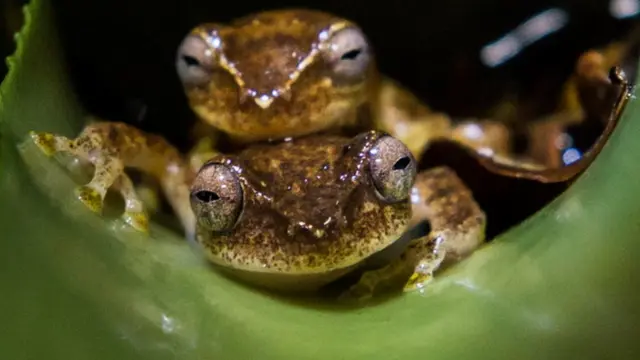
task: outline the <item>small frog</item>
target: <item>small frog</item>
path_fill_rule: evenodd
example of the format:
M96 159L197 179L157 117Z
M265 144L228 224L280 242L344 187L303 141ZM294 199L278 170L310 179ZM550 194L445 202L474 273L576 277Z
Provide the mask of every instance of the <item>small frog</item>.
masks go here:
M410 276L404 290L413 290L425 286L446 255L449 259L460 259L478 247L484 240L485 216L468 190L452 170L443 167L426 170L417 174L417 164L411 152L400 140L378 131L368 131L352 138L327 135L313 135L268 145L254 145L234 155L214 154L198 172L191 187L191 203L197 219L196 238L209 260L236 277L260 286L289 292L315 290L362 265L371 256L384 250L397 241L410 225L426 219L430 222L432 230L428 235L412 241L400 257L380 269L367 271L343 297L366 298L373 294L378 284L394 278L399 274Z
M387 132L407 144L414 156L419 157L427 145L435 138L450 138L474 147L488 147L497 152L506 152L509 134L506 128L499 123L488 121L477 123L476 129L488 131L476 131L470 136L453 124L448 116L431 110L406 89L377 71L372 47L362 30L353 22L321 11L293 9L265 11L237 19L229 24L208 23L196 27L187 35L178 48L176 66L191 108L203 122L224 133L235 143L248 143L270 139L280 139L331 130L356 133L363 130L378 129Z

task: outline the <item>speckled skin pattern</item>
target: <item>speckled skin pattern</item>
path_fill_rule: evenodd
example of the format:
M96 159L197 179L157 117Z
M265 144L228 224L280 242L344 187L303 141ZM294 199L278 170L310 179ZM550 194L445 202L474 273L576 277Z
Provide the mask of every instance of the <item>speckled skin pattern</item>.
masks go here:
M236 156L219 156L210 161L229 164L239 176L244 190L244 205L242 217L230 235L216 235L202 228L198 228L198 238L214 262L237 268L263 272L288 273L322 273L335 269L347 268L373 253L379 251L398 238L408 224L411 214L410 200L390 205L379 199L368 172L368 152L381 135L372 131L354 139L338 137L316 137L300 139L274 146L254 146Z

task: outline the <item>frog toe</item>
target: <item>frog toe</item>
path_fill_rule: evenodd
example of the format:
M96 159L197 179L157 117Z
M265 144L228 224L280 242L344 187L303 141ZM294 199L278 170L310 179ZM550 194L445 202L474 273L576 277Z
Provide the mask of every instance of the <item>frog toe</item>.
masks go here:
M350 299L360 301L365 301L373 297L377 291L377 290L387 288L393 285L396 279L403 274L406 267L405 261L401 258L396 260L389 264L379 269L366 271L363 273L358 282L349 288L343 295L343 299L349 298Z
M147 215L144 211L125 211L122 216L123 221L125 222L136 230L144 233L148 233L149 229L149 219Z
M370 284L361 280L360 282L354 285L340 295L338 300L345 302L360 302L368 300L373 297L374 291L374 287Z
M428 285L433 279L433 275L429 273L424 273L414 272L410 277L404 286L403 291L406 292L410 292L422 289Z
M49 157L53 156L58 150L57 141L58 136L54 135L55 134L40 132L30 131L29 135L32 140L45 155Z
M409 250L412 254L410 255L417 260L417 262L411 275L404 285L403 290L405 292L409 292L422 289L434 280L434 272L439 269L446 255L446 251L438 246L442 242L436 235L434 238L418 243L412 245Z
M87 207L92 211L96 213L101 213L103 206L103 198L99 191L89 186L84 185L76 188L75 193L77 198Z
M150 184L144 183L135 187L135 192L140 200L141 204L149 214L154 214L160 211L162 199L158 189Z

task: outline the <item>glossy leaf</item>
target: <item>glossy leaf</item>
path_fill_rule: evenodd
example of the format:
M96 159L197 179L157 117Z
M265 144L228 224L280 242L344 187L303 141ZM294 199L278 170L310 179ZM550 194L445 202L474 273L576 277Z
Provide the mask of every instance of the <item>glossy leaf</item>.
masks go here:
M254 358L269 359L520 358L636 358L640 353L636 336L640 322L639 262L640 168L637 155L640 151L640 104L632 100L610 140L592 166L557 200L461 264L440 276L425 294L410 294L370 307L352 310L277 299L220 276L195 255L179 235L156 226L148 239L89 213L72 198L73 181L55 161L48 159L24 141L27 130L53 131L73 137L80 129L82 112L68 84L49 12L49 2L32 2L16 54L10 61L11 71L0 88L1 161L0 188L0 268L1 354L7 359L231 359Z

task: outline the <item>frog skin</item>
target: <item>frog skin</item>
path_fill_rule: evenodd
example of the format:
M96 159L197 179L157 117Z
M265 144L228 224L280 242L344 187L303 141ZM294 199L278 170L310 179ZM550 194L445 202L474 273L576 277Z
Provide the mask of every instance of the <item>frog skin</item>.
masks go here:
M362 33L354 23L321 12L296 10L266 12L244 18L229 25L202 25L193 30L180 45L177 57L177 71L183 83L192 108L213 129L220 129L238 142L322 132L336 127L357 128L379 128L405 143L417 160L430 140L443 137L466 144L475 149L489 150L493 161L523 170L519 174L544 167L510 158L507 153L510 135L500 123L491 121L465 122L452 126L448 116L432 112L407 91L390 80L378 75L374 67L371 50ZM156 135L148 134L123 123L98 121L87 125L74 140L61 135L32 131L31 138L47 155L65 151L91 163L96 167L92 181L76 190L78 197L90 210L99 212L108 189L112 187L123 195L126 205L124 219L136 229L147 231L148 214L124 170L130 166L158 178L165 194L183 223L188 224L193 216L188 208L180 208L178 199L187 192L189 168L197 167L216 146L212 137L204 137L189 155L190 159L183 160L174 148ZM276 88L278 95L267 100L262 99L262 94ZM472 137L466 130L473 125ZM607 69L598 69L605 74Z
M233 155L213 154L196 175L191 188L191 204L197 219L196 238L208 259L232 276L262 287L286 292L313 291L362 265L369 258L393 245L411 225L427 219L432 229L429 234L411 241L401 256L380 269L366 271L358 282L342 296L361 299L371 296L379 284L407 273L405 290L409 291L424 287L445 257L458 261L483 243L485 216L465 186L452 170L442 167L417 172L417 164L409 149L399 140L379 131L369 131L353 137L325 135L312 135L273 144L255 145Z

